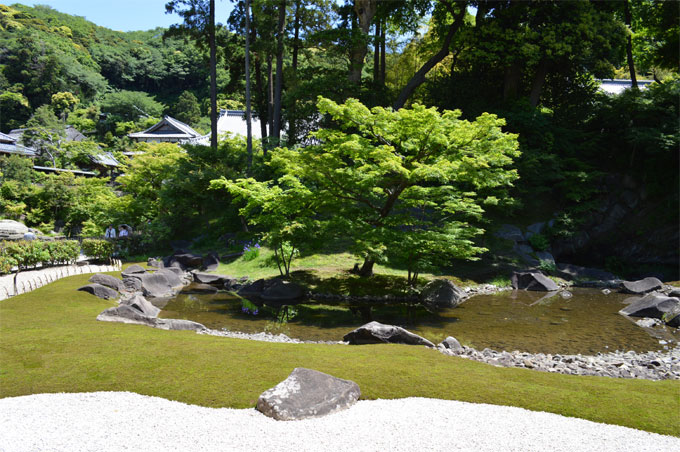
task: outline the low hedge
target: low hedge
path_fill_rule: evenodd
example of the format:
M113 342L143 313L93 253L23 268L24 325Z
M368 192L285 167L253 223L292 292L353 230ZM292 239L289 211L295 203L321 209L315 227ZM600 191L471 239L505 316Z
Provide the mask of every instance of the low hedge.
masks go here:
M81 244L83 253L89 257L97 259L110 259L114 252L115 247L113 242L108 240L100 239L84 239Z
M80 246L77 241L67 240L60 241L46 242L36 240L32 241L23 241L6 241L0 242L0 273L9 273L13 267L17 267L21 270L34 267L38 265L48 266L53 265L74 263L77 259L80 253Z

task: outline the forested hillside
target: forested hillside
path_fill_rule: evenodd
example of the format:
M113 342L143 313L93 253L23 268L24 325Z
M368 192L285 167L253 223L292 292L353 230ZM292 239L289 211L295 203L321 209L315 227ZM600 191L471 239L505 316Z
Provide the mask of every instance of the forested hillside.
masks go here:
M525 226L533 222L553 220L547 239L562 259L626 269L638 264L677 266L679 109L678 44L680 10L677 3L652 0L548 2L417 0L392 1L250 0L248 43L253 114L260 119L262 140L250 151L242 138L223 141L215 151L191 146L180 152L168 145L137 147L145 155L125 167L122 197L96 196L99 201L112 204L76 214L49 197L3 188L1 215L16 217L33 224L65 223L77 231L87 222L91 231L100 231L109 220L151 225L162 239L193 234L210 225L212 235L248 229L247 220L237 214L241 205L224 193L208 190L211 180L224 176L234 180L248 176L273 184L280 175L270 161L278 145L292 148L310 142L310 133L322 126L338 128L338 122L318 113L318 96L340 103L354 97L367 107L403 108L419 104L439 110L460 110L460 119L472 121L487 112L504 119L503 131L518 134L520 154L513 163L518 176L506 193L486 204L478 227L491 232L504 222ZM0 5L0 132L27 126L41 144L59 142L58 125L70 124L87 134L90 144L52 149L52 163L76 169L84 154L103 149L119 153L134 149L126 134L149 126L168 113L207 134L210 129L210 65L206 0L168 1L185 19L175 27L138 32L116 32L44 6ZM216 107L245 109L246 2L238 1L230 17L216 18ZM646 91L633 88L615 97L598 91L598 78L656 79ZM29 176L18 162L0 164L6 180L40 181L43 176ZM487 232L478 241L501 247ZM86 185L69 182L69 190L83 190Z

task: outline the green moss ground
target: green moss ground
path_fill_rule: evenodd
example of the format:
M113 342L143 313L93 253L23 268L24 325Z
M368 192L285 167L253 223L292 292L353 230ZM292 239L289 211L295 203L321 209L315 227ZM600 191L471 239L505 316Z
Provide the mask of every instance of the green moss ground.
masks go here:
M425 348L398 345L353 346L304 344L278 344L205 336L189 332L164 331L141 326L95 321L97 314L114 303L74 290L87 282L88 274L64 279L29 293L0 302L0 397L52 392L128 391L211 407L252 407L261 392L283 380L294 367L307 367L358 382L364 399L397 398L416 396L515 406L680 436L680 382L612 379L600 377L579 377L492 366L464 359L449 357Z

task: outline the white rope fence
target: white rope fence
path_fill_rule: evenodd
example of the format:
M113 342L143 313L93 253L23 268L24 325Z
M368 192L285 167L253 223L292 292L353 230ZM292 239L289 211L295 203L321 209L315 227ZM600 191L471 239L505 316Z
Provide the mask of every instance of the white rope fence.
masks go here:
M16 287L16 293L14 287L14 280L15 274L11 274L0 276L0 300L4 300L13 296L23 294L44 286L53 282L59 279L75 275L116 271L122 270L122 261L113 258L111 265L93 265L89 264L81 265L76 264L63 266L51 267L25 271L20 272L17 276Z

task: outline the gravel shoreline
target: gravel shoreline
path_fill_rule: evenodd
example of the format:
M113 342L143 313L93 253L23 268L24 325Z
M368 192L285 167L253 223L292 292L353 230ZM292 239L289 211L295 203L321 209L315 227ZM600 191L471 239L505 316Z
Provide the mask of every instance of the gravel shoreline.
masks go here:
M611 451L630 450L641 451L680 450L680 438L519 408L433 399L413 398L390 400L360 401L350 409L321 418L298 421L275 421L252 409L207 408L126 392L99 392L71 394L42 394L0 399L0 452L49 451L53 452L186 451L332 451L499 451Z

